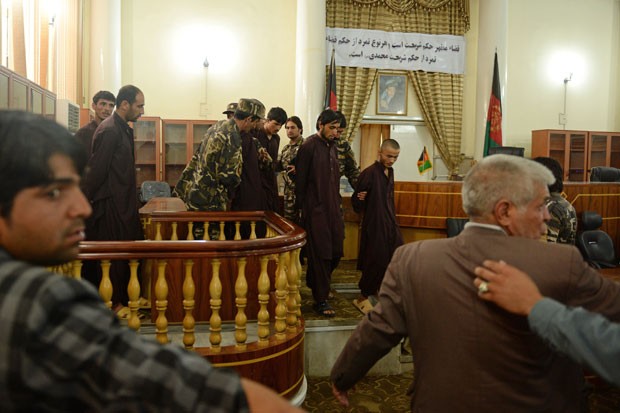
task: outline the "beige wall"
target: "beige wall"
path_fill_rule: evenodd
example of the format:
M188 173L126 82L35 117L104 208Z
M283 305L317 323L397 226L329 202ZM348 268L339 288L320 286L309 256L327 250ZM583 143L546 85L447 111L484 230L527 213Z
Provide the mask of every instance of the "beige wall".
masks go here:
M620 72L618 64L619 45L618 24L620 4L617 0L521 0L508 2L507 52L508 66L504 105L505 123L505 142L514 146L525 146L529 152L531 129L562 129L557 117L564 107L564 77L573 71L573 78L567 85L566 111L567 119L566 129L589 130L620 130L618 98L620 94L618 79ZM566 63L561 63L566 56Z
M145 114L170 119L220 119L227 104L242 97L256 97L268 107L280 106L292 114L294 103L296 2L291 0L244 0L240 2L225 0L185 0L173 2L166 0L133 0L122 2L122 83L134 83L144 91L146 100ZM206 55L210 63L208 70L202 66Z
M294 108L296 0L245 0L233 7L228 0L186 0L175 2L164 0L123 0L122 5L122 83L135 83L144 90L146 97L146 114L165 118L220 119L225 104L244 96L258 97L268 107L280 105L291 115ZM619 72L620 31L619 27L620 5L619 0L492 0L505 1L506 25L501 24L500 67L502 74L504 144L530 148L531 129L560 128L557 115L563 111L563 74L549 75L549 67L558 60L555 53L568 52L581 57L582 66L565 69L574 73L567 90L567 129L620 130L620 97ZM466 34L467 46L462 153L480 156L484 137L480 135L480 125L485 121L492 73L480 77L478 72L492 70L492 52L488 62L480 60L479 47L491 41L481 37L479 16L491 0L470 0L472 30ZM206 70L201 66L205 56L209 57L210 67ZM301 119L308 125L314 120Z

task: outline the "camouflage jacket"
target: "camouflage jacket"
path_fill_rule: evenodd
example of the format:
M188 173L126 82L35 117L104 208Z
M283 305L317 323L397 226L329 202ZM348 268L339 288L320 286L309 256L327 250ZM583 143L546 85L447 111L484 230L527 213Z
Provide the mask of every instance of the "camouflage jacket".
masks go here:
M360 173L360 169L356 162L354 153L348 141L345 139L340 138L335 140L338 157L340 176L346 176L351 186L355 190Z
M577 221L576 212L573 206L559 193L552 193L549 201L547 205L551 218L547 225L547 241L568 244L575 244L577 225Z
M295 206L295 178L287 173L288 166L293 163L297 155L297 151L305 139L301 138L295 143L290 143L284 146L278 158L276 171L281 172L284 184L283 194L284 206L284 217L291 220L295 221L297 217Z
M188 210L199 211L226 211L230 199L230 195L240 182L242 163L241 138L239 131L234 119L220 121L209 128L202 142L183 172L179 181L175 187L174 194L184 200Z

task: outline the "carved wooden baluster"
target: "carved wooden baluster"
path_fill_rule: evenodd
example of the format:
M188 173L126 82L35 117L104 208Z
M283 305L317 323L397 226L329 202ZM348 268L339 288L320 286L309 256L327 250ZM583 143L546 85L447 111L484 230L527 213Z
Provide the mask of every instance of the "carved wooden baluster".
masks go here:
M130 273L130 277L127 289L129 299L128 302L128 306L130 310L130 314L128 318L128 327L136 331L140 330L141 323L138 316L138 312L140 292L140 285L137 273L139 262L136 258L129 261Z
M246 263L246 257L240 257L237 259L238 267L238 273L235 285L235 301L237 309L237 313L235 317L235 332L236 348L242 350L246 348L247 334L246 329L247 321L247 317L245 313L245 309L247 305L247 298L248 286L245 273Z
M296 265L294 263L294 252L286 252L287 260L286 265L287 271L288 289L287 312L287 332L291 333L295 333L298 325L297 314L297 302L296 298L299 290L297 271Z
M249 238L250 239L255 239L257 238L256 231L256 223L255 221L251 221L250 225L251 227L251 232Z
M203 232L202 240L210 240L209 225L210 225L209 221L204 221Z
M219 226L220 231L219 236L219 241L226 240L226 236L224 230L225 226L225 222L224 221L220 221Z
M81 271L83 264L81 260L75 260L73 261L72 270L72 274L73 278L77 279L81 279Z
M156 222L155 227L156 225L156 231L155 240L160 241L162 240L161 227L161 222Z
M108 308L112 308L112 302L111 300L113 291L113 287L111 282L109 273L111 264L110 260L102 260L100 264L102 271L102 275L99 287L99 293L102 299Z
M170 239L174 241L178 240L178 236L177 231L178 223L175 221L171 223L172 231L171 237Z
M185 267L185 275L183 285L183 307L185 311L185 315L183 321L183 342L186 349L191 349L195 342L195 320L193 314L195 306L195 284L192 276L193 260L189 259L184 261Z
M156 307L158 315L156 321L156 338L158 342L165 344L169 342L168 335L168 321L165 315L167 308L168 300L167 302L168 291L168 287L165 276L165 271L167 263L165 260L157 260L158 268L158 274L155 287Z
M188 224L188 233L186 239L189 240L194 240L193 229L194 223L191 221L189 221Z
M235 221L235 234L233 239L236 240L241 240L240 227L240 221Z
M219 259L212 259L212 278L209 287L210 297L210 304L212 312L209 323L210 323L210 334L209 339L212 346L211 351L216 352L222 351L220 345L222 340L221 333L221 327L222 321L219 313L222 301L221 299L222 285L220 280L219 271L221 263Z
M275 320L275 324L276 338L281 339L285 339L286 322L287 308L286 304L287 290L287 279L285 267L286 260L285 253L280 253L276 270L276 278L275 283L276 291L275 293L276 297Z
M269 262L269 256L262 256L259 258L260 262L260 274L258 280L258 299L260 308L257 316L258 322L257 320L258 327L257 331L258 337L258 346L265 346L268 344L270 331L269 322L269 313L267 307L269 300L269 295L270 281L267 270L268 260Z
M301 296L300 291L302 270L302 266L300 260L301 248L299 248L294 251L293 262L296 268L297 274L297 283L296 306L297 321L298 327L301 326L301 316L302 318L301 309Z

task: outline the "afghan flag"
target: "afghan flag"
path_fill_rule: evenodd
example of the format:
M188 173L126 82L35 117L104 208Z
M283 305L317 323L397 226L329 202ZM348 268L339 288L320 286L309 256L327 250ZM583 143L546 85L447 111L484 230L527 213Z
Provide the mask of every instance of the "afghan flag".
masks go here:
M426 147L425 145L424 148L421 154L417 163L420 174L422 174L427 170L433 169L432 168L432 164L429 157Z
M492 89L488 110L486 126L483 156L487 156L490 147L502 147L502 132L501 128L502 112L500 94L500 88L498 62L497 53L495 53Z
M332 49L331 60L329 71L326 84L325 99L325 105L324 109L331 109L335 111L337 110L336 80L336 75L335 58L334 49Z

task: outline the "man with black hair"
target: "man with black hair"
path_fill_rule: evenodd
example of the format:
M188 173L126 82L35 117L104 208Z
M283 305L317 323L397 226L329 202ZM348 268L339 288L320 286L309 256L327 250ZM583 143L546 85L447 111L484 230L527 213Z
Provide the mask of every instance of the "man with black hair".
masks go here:
M339 173L335 139L340 120L333 110L327 109L320 114L318 120L318 133L309 136L297 152L296 169L296 207L301 210L302 227L307 231L307 249L308 265L306 275L306 284L311 288L315 303L314 308L319 315L326 317L335 317L335 312L328 302L332 272L337 266L343 254L344 224L340 208L341 200L339 189Z
M96 129L102 121L110 116L114 109L116 97L111 92L102 90L93 95L91 107L95 114L94 118L86 125L81 128L75 133L75 137L82 142L86 150L87 156L90 156L92 147L92 139Z
M261 178L263 190L265 194L265 199L267 203L267 210L282 213L280 205L277 182L276 169L280 140L278 133L286 121L287 117L286 111L279 107L274 107L269 110L266 120L260 124L252 133L262 147L266 149L271 159L271 163L270 168L265 168L261 170Z
M174 345L163 345L143 337L123 326L103 302L94 288L86 282L48 272L44 267L62 264L76 259L80 242L84 240L85 221L91 213L91 207L79 188L80 176L84 170L87 158L82 146L67 130L55 122L33 114L16 111L0 111L0 314L0 411L59 412L101 412L105 411L142 412L247 412L251 411L300 412L268 388L224 369L215 368L201 356Z
M283 211L284 217L294 222L299 223L299 217L295 205L295 183L296 169L295 165L297 153L304 140L302 136L303 130L303 125L301 119L295 115L287 119L285 126L287 136L290 140L288 144L284 146L279 156L277 164L276 171L282 172L284 184L283 196L284 206Z
M141 90L132 84L121 87L117 95L115 112L98 126L93 136L92 153L87 166L87 173L83 182L83 190L93 209L93 215L87 220L86 235L88 240L99 241L123 241L144 239L139 213L135 167L133 130L127 122L136 122L144 112L145 97ZM112 303L126 305L128 300L127 287L129 279L129 268L123 261L113 261L110 270L110 276L113 287ZM98 286L100 274L85 268L83 272L85 278Z

